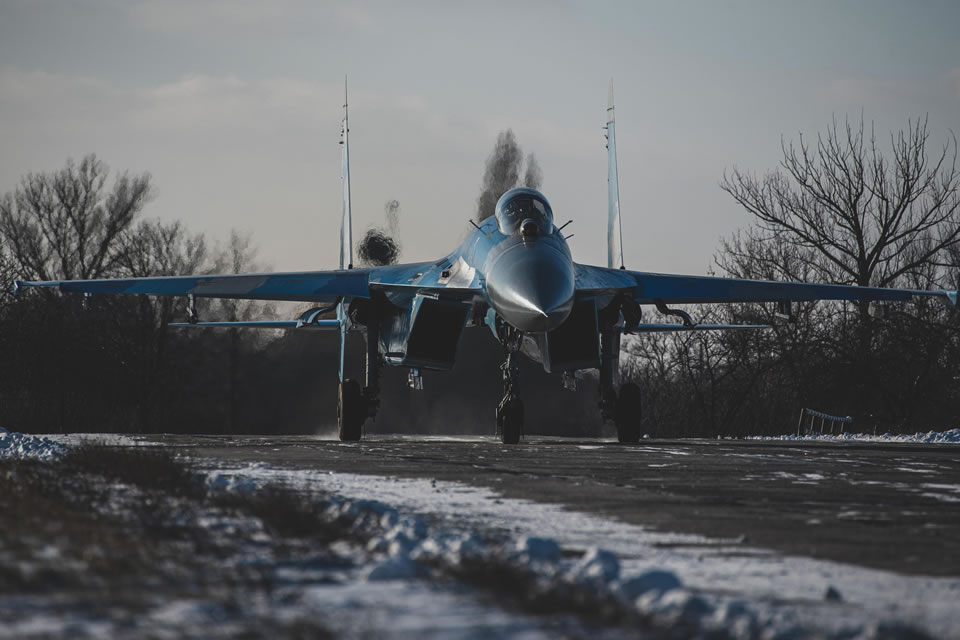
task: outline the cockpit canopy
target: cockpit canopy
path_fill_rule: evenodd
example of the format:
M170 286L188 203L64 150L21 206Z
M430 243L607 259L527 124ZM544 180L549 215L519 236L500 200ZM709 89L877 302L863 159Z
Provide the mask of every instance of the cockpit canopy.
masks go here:
M503 194L498 201L495 210L495 215L500 232L505 235L511 235L521 231L524 235L548 235L553 233L553 216L551 207L545 197L537 190L527 187L519 187L510 190Z

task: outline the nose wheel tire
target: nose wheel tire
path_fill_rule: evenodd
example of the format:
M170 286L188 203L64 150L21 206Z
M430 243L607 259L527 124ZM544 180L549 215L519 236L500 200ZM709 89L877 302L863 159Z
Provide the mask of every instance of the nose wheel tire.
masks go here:
M362 436L362 426L367 416L367 410L360 384L357 380L348 379L339 384L338 403L338 417L339 437L340 441L359 441Z
M616 406L616 414L615 421L619 443L638 443L641 437L641 417L642 413L641 394L639 386L633 383L626 383L621 386Z
M523 402L519 399L514 399L504 402L498 410L497 416L498 426L503 444L518 444L523 430L524 414Z

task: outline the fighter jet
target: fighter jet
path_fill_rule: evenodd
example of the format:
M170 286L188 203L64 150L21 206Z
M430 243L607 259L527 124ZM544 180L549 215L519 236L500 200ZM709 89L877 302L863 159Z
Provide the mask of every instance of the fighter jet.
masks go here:
M599 408L605 421L615 423L619 442L632 443L640 440L641 392L635 383L618 383L621 335L641 332L766 328L766 325L697 325L687 312L670 306L709 303L773 302L789 317L794 302L818 300L875 301L906 301L918 296L942 297L957 305L957 292L897 289L664 274L627 270L623 264L612 83L608 99L606 130L608 165L607 266L594 266L574 262L561 225L556 224L552 206L542 192L526 187L512 189L501 195L492 215L475 224L460 246L436 261L355 269L353 261L348 107L345 100L341 134L343 187L339 269L307 272L175 276L116 279L14 282L16 295L30 287L54 287L64 292L188 297L188 321L174 325L198 327L244 327L340 332L338 414L340 440L360 441L366 421L378 413L381 366L408 367L410 388L423 389L422 370L450 370L454 365L464 327L487 326L502 347L504 396L496 408L496 432L505 444L518 444L524 429L524 407L520 392L516 359L520 353L541 363L547 372L562 373L565 385L574 386L578 370L599 369L600 391ZM315 306L295 320L239 322L199 321L194 302L199 297L313 302ZM364 383L344 377L345 342L348 331L362 331L366 344L366 373ZM651 305L680 323L642 323L642 307Z

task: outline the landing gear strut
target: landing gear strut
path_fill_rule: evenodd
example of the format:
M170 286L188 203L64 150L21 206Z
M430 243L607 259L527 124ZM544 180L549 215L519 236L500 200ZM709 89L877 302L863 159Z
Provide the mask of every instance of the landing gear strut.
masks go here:
M621 385L616 408L616 424L619 443L638 443L641 437L641 392L639 386L632 382Z
M346 379L339 385L338 400L338 412L339 440L344 441L360 441L362 434L362 426L367 416L367 409L362 390L358 381L351 379Z
M368 324L366 331L366 384L363 390L363 396L365 403L366 417L375 418L380 406L380 369L382 365L379 346L379 323L373 318Z
M618 441L622 443L637 443L641 436L641 390L635 383L619 384L619 367L620 333L616 326L601 331L600 404L601 414L605 422L612 422L616 425Z
M518 444L523 431L524 417L524 406L519 397L519 369L515 361L515 355L519 351L522 338L522 333L502 322L497 323L497 333L506 354L506 359L501 368L503 373L504 395L496 410L497 433L504 444Z
M504 444L518 444L522 433L524 418L524 408L523 403L518 396L519 379L518 368L514 360L514 354L508 351L506 361L502 366L504 387L504 396L496 409L497 425L497 432Z
M379 398L380 382L379 326L374 320L368 323L366 334L366 384L362 388L359 381L352 379L346 379L339 384L338 401L338 417L339 437L340 441L360 441L363 434L363 426L367 418L374 418L379 408L380 402Z

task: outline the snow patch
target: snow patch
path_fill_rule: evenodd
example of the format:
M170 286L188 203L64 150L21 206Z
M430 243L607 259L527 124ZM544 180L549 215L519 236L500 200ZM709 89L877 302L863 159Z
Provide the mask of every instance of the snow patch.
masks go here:
M606 584L618 579L620 574L620 564L616 555L609 551L596 548L587 550L581 560L573 567L572 575L575 582L586 583L597 583Z
M525 536L518 539L515 547L518 557L528 562L556 562L561 556L561 547L556 541L550 538L546 538L529 536Z
M726 540L653 532L637 526L566 510L562 506L504 498L492 490L451 482L271 468L259 465L213 471L214 478L234 474L247 478L234 483L275 483L334 496L325 507L329 515L346 519L369 539L368 550L380 553L379 564L368 572L367 581L380 583L417 577L436 569L457 571L464 559L504 564L532 575L543 588L560 588L599 601L618 602L628 611L689 637L720 633L734 638L823 636L828 638L873 637L873 625L916 631L922 628L942 636L960 620L950 594L960 590L960 580L907 576L802 557L785 557ZM366 499L373 494L391 504ZM833 600L831 591L844 596Z
M668 591L681 588L682 584L678 577L672 572L660 570L650 570L622 582L618 586L620 593L626 598L632 601L650 592L662 593Z
M0 458L24 458L49 460L59 457L66 453L67 447L46 437L8 431L0 426Z
M896 435L889 433L877 435L858 433L826 434L812 433L800 436L793 435L771 436L748 436L746 440L773 440L796 441L848 441L871 442L898 443L943 444L960 443L960 428L941 432L932 431L926 432L920 432L910 435Z

